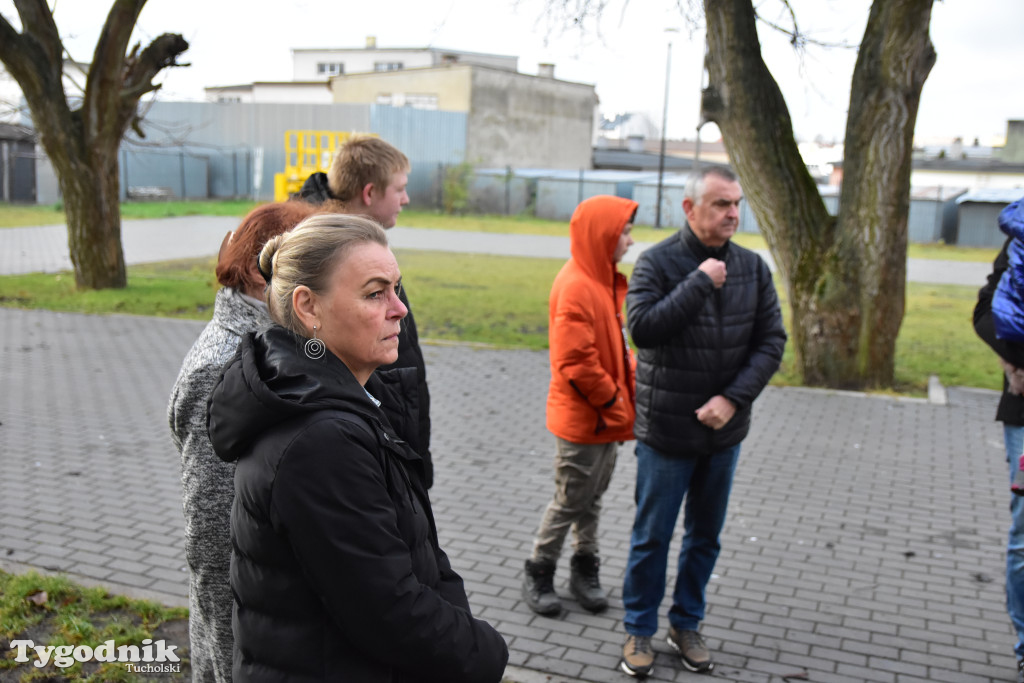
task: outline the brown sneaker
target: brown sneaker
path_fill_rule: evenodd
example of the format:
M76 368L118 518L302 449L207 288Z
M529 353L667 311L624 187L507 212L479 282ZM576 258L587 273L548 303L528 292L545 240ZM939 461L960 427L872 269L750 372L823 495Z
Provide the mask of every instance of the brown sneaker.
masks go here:
M703 638L697 630L680 630L670 627L667 639L668 644L680 654L683 665L690 671L702 673L710 672L714 666L709 651Z
M621 670L630 676L642 678L648 676L653 672L654 655L650 637L629 635L624 643L620 666Z

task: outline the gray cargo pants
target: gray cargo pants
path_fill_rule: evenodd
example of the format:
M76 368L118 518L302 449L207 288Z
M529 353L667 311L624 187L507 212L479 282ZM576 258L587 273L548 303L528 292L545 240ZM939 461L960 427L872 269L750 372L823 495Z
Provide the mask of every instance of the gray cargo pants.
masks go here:
M578 554L598 554L598 525L602 495L607 490L616 462L619 443L595 444L579 444L556 437L555 472L556 489L554 497L547 507L536 535L532 558L536 562L556 562L560 556L564 540L571 526L574 533L574 551Z

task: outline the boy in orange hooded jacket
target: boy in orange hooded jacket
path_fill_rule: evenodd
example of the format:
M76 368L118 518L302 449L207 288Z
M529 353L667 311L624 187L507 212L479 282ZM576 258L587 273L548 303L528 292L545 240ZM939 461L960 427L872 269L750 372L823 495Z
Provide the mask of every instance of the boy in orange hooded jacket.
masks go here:
M635 414L635 360L625 338L622 311L627 289L627 278L617 270L617 265L633 241L630 234L638 203L621 197L595 196L579 204L570 221L571 257L554 279L549 302L549 335L551 379L547 401L547 428L556 436L555 473L556 491L541 520L531 558L525 561L523 596L530 609L541 615L556 615L562 608L553 586L555 567L570 526L574 533L574 554L571 560L570 591L583 608L597 613L607 607L607 594L600 586L597 530L602 495L609 485L621 442L632 439Z

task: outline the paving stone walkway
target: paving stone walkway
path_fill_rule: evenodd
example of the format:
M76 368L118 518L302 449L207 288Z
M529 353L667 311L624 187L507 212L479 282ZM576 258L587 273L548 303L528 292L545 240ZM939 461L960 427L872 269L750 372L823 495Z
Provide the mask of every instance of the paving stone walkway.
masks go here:
M712 679L764 683L788 680L976 683L1014 680L1011 631L1003 603L1008 482L993 392L951 387L946 404L835 392L770 387L756 404L753 430L743 448L718 565L708 590L709 609L704 631L718 661ZM143 317L80 315L0 308L0 565L64 571L78 578L184 605L187 588L183 557L179 462L165 422L166 400L182 359L203 324ZM628 681L616 668L622 637L621 582L632 518L635 466L631 442L622 447L602 518L603 581L612 589L612 607L603 615L586 614L567 598L568 551L560 564L556 584L569 609L555 620L532 615L519 597L520 570L552 488L553 437L544 430L547 353L429 345L425 349L432 395L437 478L432 495L443 545L467 583L475 612L494 623L511 645L510 677L523 682ZM684 672L659 639L654 681L695 681L709 678Z

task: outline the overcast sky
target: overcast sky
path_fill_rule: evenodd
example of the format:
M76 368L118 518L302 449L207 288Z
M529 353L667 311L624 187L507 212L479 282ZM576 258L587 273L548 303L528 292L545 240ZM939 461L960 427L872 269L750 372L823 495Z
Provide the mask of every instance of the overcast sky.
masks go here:
M184 57L191 67L170 70L164 78L163 100L202 99L204 86L292 79L291 48L363 47L367 36L376 36L378 47L433 47L519 56L519 71L533 74L540 62L554 62L556 78L595 84L603 113L643 112L661 127L668 44L672 41L667 128L670 138L693 137L698 115L704 36L700 27L693 29L678 13L676 0L631 0L609 0L600 26L566 30L544 12L545 0L380 0L357 2L332 0L150 0L141 15L134 39L147 41L164 32L181 32L191 45ZM924 87L917 125L917 141L960 136L967 142L1001 143L1008 119L1024 119L1024 91L1014 67L1024 64L1024 0L937 0L932 11L931 37L939 58ZM798 139L842 140L855 50L810 48L799 58L780 34L762 26L761 41L765 60L786 96ZM870 0L793 0L802 28L821 41L858 43L866 22ZM108 0L57 0L56 20L75 59L88 61L108 5ZM760 11L772 19L780 18L777 0L761 0ZM0 0L0 14L14 18L11 0ZM705 129L705 138L717 138L716 128ZM679 5L700 4L694 0L679 0Z

